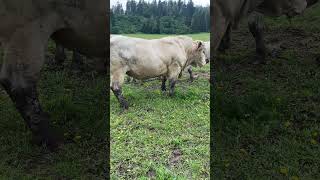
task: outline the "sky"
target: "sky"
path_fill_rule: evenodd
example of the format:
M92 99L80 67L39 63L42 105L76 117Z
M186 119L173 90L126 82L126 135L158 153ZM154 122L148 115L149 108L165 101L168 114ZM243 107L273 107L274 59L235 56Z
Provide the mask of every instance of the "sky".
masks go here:
M195 5L199 5L206 6L210 4L210 0L193 0L193 1ZM117 3L118 2L122 3L124 6L125 4L127 1L128 0L110 0L110 7L111 7ZM147 1L153 1L151 0L144 0ZM188 2L188 0L186 0L184 1ZM137 0L135 1L140 1L138 0Z

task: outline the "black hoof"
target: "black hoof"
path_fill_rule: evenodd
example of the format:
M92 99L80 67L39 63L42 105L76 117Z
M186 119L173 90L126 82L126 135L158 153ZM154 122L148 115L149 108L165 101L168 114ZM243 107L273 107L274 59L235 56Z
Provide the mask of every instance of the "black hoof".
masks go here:
M32 143L39 146L45 146L51 151L57 151L61 145L64 141L61 135L60 135L56 133L52 133L50 134L45 135L47 136L35 135L33 136Z
M266 62L265 57L258 57L260 56L254 58L254 60L253 58L251 62L248 63L255 65L266 64Z
M172 97L176 94L173 92L169 92L169 96Z
M121 110L120 114L121 113L122 113L128 110L129 108L129 106L127 102L122 102L120 106Z

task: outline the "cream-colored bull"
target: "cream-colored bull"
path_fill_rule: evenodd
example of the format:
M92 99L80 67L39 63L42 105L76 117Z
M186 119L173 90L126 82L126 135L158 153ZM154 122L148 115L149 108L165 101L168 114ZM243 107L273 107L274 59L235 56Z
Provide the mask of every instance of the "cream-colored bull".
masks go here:
M170 90L169 94L172 96L174 93L174 89L177 78L186 67L190 65L203 67L207 63L205 55L205 50L204 43L200 41L193 41L192 38L186 36L168 37L150 40L128 37L118 35L120 36L113 36L110 40L110 70L111 78L110 87L120 103L122 109L128 109L128 104L122 95L121 88L126 74L134 78L142 80L157 77L163 77L162 86L161 90L166 91L165 82L169 78Z

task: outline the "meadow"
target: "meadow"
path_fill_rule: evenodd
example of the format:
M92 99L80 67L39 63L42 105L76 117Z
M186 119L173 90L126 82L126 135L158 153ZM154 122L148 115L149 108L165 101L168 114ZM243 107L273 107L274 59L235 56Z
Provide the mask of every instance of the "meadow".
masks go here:
M244 21L239 30L233 32L233 42L231 48L224 54L220 53L215 61L216 78L215 97L215 116L213 130L214 134L213 138L215 149L213 153L213 170L215 179L289 179L293 180L304 179L320 179L320 172L320 87L320 53L320 4L310 8L302 15L289 20L284 17L276 18L266 18L267 29L265 33L266 37L266 42L277 50L277 56L269 57L266 64L255 65L251 63L254 58L255 51L254 40L248 30L247 23Z
M129 110L124 113L120 114L119 104L112 92L110 90L110 106L111 146L111 179L200 179L209 179L209 147L210 129L209 125L210 121L209 117L210 91L208 77L209 79L209 65L202 68L194 68L194 73L198 76L194 82L189 82L189 77L186 71L176 85L175 97L170 97L166 94L163 94L160 89L161 81L157 80L142 83L144 84L131 82L124 85L123 89L123 93L130 105ZM169 35L129 34L129 36L151 39L163 37ZM209 33L203 33L188 35L196 39L205 41L209 40Z
M86 71L80 71L72 66L70 54L68 54L68 60L61 66L52 65L54 49L54 44L50 41L46 55L46 63L43 68L38 88L43 109L49 113L51 117L51 124L64 136L66 143L56 152L51 152L44 147L39 147L30 143L31 139L31 134L23 120L16 110L11 100L1 86L0 89L0 179L105 179L107 176L107 160L106 156L107 146L107 114L106 75L99 74L90 67L90 64L84 64L82 68ZM2 55L0 58L0 66L2 61Z

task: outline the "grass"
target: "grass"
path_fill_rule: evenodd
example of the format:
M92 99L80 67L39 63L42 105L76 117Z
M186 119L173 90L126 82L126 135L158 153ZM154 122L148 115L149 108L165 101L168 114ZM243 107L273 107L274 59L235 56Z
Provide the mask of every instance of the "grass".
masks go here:
M66 61L63 67L59 67L47 65L43 68L40 81L38 85L38 89L40 96L40 100L45 111L49 112L53 126L63 133L68 143L64 144L58 152L50 152L44 147L35 146L30 144L31 134L23 120L14 107L6 92L0 88L0 160L0 179L104 179L106 176L106 138L107 134L106 129L106 103L105 88L106 76L102 75L96 75L95 71L89 70L81 73L77 70L73 70L70 66L70 61ZM51 42L47 52L47 60L50 61L53 57L54 48ZM0 57L0 65L2 60Z
M231 50L224 54L220 54L215 62L217 83L216 88L216 99L214 107L216 107L216 118L214 122L214 141L216 150L213 154L213 170L215 179L320 179L320 124L319 120L320 114L319 94L320 80L319 65L317 61L319 57L319 23L314 23L319 21L320 4L310 9L302 16L294 18L290 24L284 17L274 19L266 18L268 29L266 35L267 42L281 48L278 57L269 58L267 65L253 65L249 63L254 57L254 40L250 36L246 24L242 24L241 29L233 33L233 42Z
M127 112L120 114L119 104L110 90L110 101L111 125L111 179L200 179L209 179L209 108L210 98L208 76L209 70L209 66L199 69L194 69L195 73L200 75L193 83L188 82L188 76L186 72L176 85L176 93L174 97L170 97L166 94L162 94L160 90L161 80L146 82L142 85L137 83L128 83L124 85L123 90L124 95L130 104L130 108ZM130 36L149 38L159 38L166 35L143 35L139 34ZM209 34L196 34L192 36L198 39L209 40Z
M142 38L147 39L156 39L169 36L178 36L176 35L157 34L125 34L126 36ZM210 37L210 33L198 33L196 34L185 34L185 36L189 36L193 38L195 40L209 41Z

